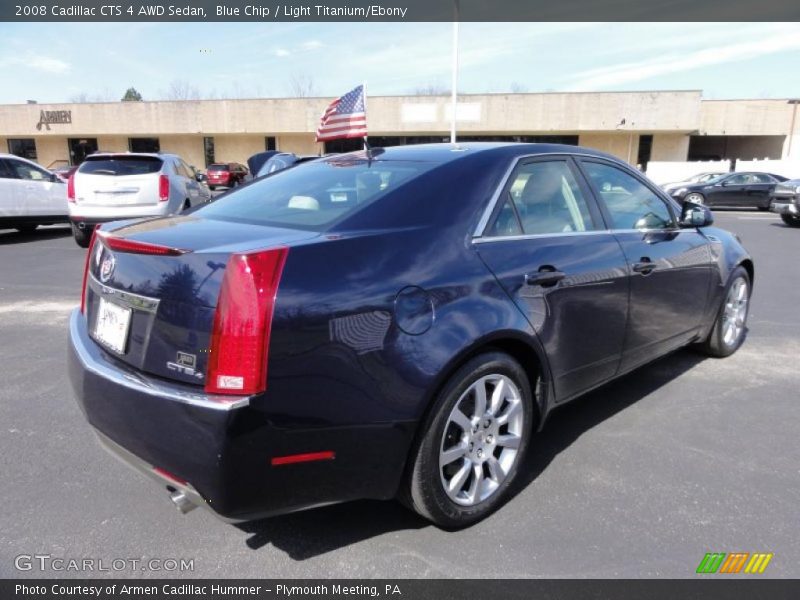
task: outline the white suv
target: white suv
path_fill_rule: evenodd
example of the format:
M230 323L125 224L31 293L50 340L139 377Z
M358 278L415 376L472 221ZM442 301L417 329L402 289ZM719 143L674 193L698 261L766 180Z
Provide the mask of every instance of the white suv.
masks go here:
M39 225L67 222L66 184L53 173L30 161L10 154L0 154L0 228L14 228L24 233L32 231Z
M187 165L179 156L171 154L125 153L96 153L89 156L69 179L67 192L70 220L74 237L79 246L88 247L94 227L100 223L122 219L172 215L210 200L211 194L205 183L201 182L194 168Z

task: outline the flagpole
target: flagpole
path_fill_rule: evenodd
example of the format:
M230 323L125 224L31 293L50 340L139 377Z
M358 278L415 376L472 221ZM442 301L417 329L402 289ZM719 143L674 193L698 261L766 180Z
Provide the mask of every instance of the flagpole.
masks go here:
M454 0L453 42L452 53L452 70L451 93L451 103L452 107L451 122L451 129L450 140L453 145L457 144L456 131L457 86L458 82L458 48L459 26L459 0Z
M365 123L368 123L367 102L366 82L364 81L362 84L362 88L364 108L365 118ZM371 149L368 142L368 133L363 138L364 146L364 150L366 151L368 158L371 158Z

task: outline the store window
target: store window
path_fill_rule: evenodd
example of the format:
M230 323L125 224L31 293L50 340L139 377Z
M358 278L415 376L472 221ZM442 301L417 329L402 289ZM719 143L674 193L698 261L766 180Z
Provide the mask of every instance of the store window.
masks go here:
M214 137L204 137L204 149L205 165L206 169L211 163L212 165L215 161L215 156Z
M9 153L17 156L31 160L37 160L37 154L35 140L32 138L10 138L7 140L8 144L8 149Z
M272 151L277 150L276 137L272 136L269 136L265 137L265 150L268 151Z
M129 151L140 153L156 153L160 152L160 143L158 138L129 138L128 141Z

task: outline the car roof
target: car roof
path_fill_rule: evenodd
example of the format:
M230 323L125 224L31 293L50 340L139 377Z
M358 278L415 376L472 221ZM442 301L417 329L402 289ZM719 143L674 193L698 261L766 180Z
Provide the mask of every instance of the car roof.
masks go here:
M86 157L88 159L96 157L119 156L130 156L135 157L139 156L146 157L151 157L164 159L165 158L180 158L176 155L171 153L152 153L138 152L120 151L118 152L108 151L96 152L91 154Z
M454 145L450 143L442 143L396 146L377 148L372 148L372 159L380 160L416 161L445 163L480 154L487 157L494 156L506 156L510 157L545 154L564 154L590 156L595 156L610 159L616 162L620 162L619 158L601 151L572 145L543 143L489 142L460 142ZM343 156L352 156L368 158L364 149L354 152L328 157L328 160L335 160Z

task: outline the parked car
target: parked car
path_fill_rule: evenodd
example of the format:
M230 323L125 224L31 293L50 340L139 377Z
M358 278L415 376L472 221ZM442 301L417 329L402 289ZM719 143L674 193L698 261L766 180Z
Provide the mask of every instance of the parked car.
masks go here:
M423 516L444 527L462 527L478 521L500 506L516 478L529 442L553 408L690 343L719 358L734 353L743 343L754 269L752 260L735 236L712 226L712 212L700 205L679 206L635 169L608 154L566 145L462 143L457 153L447 144L387 148L376 158L361 152L323 158L257 180L185 216L101 226L87 255L81 306L70 315L69 371L75 395L103 446L164 487L182 512L201 505L230 520L244 520L360 498L399 498ZM355 197L337 195L341 188L358 191Z
M760 210L768 210L771 196L776 184L788 179L782 176L768 173L752 172L740 172L725 175L700 183L683 186L673 190L670 195L680 202L688 202L696 204L704 204L710 207L722 206L727 207L754 207Z
M265 162L273 156L279 153L277 150L269 150L254 154L247 159L247 165L250 173L256 176Z
M208 201L211 196L207 186L197 180L196 171L175 154L127 153L96 153L87 157L67 183L67 194L69 202L69 216L75 241L82 247L88 247L93 229L97 224L120 219L172 215Z
M298 165L310 161L321 158L317 155L303 155L299 156L293 153L277 153L266 160L257 173L256 178L260 177Z
M77 169L79 165L63 165L51 170L63 181L66 182L70 179L69 178Z
M206 175L209 188L213 191L217 186L234 187L243 183L248 173L247 167L238 163L215 163L208 166L206 170Z
M770 210L779 214L785 224L791 227L800 227L800 179L794 179L785 181L776 185L771 198Z
M67 222L67 209L66 184L54 173L29 160L9 154L0 154L0 228L13 228L26 233L35 230L38 226Z
M705 172L694 175L683 181L667 183L661 185L662 189L670 194L674 191L680 188L695 184L704 183L717 178L726 174L726 172Z

